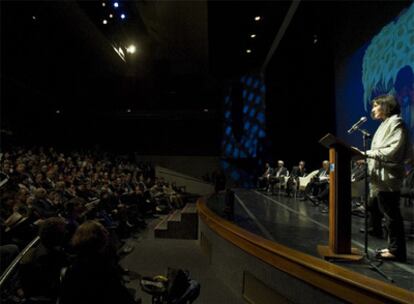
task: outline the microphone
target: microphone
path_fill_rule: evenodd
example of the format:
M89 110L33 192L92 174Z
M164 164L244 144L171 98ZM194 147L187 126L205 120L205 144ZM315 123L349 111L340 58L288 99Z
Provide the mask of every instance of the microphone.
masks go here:
M349 134L353 133L355 131L363 124L367 121L367 117L363 116L364 117L361 117L359 121L354 124L347 132Z

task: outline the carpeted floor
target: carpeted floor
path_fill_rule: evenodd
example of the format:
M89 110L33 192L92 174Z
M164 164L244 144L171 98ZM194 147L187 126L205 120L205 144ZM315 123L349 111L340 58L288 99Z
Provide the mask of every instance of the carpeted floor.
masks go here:
M232 304L245 303L241 297L233 293L225 284L216 277L209 266L209 262L207 256L202 253L197 240L154 239L153 234L153 229L162 218L150 222L147 229L139 234L137 238L128 240L126 244L134 247L133 251L122 259L121 263L123 267L128 269L133 273L137 273L141 276L152 276L160 274L166 275L168 267L177 268L181 268L189 271L191 278L197 280L201 285L201 292L199 298L193 303L202 304L217 304L221 303ZM151 303L151 296L142 291L139 284L139 279L134 279L127 286L136 290L136 296L142 298L142 304Z

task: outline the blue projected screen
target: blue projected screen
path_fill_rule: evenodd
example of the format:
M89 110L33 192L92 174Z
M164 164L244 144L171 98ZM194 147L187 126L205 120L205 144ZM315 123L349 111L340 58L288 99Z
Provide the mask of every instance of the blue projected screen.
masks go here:
M347 60L343 74L337 76L336 99L337 135L344 140L353 145L360 146L362 141L361 136L358 132L348 135L347 130L363 116L368 117L368 121L363 127L373 134L380 123L370 119L370 101L376 96L384 94L392 94L397 97L401 107L401 115L410 130L411 141L414 142L414 39L414 4L412 4L390 23L381 28L373 38L359 49Z
M266 87L261 77L252 75L244 75L230 87L224 101L224 130L221 148L223 157L235 159L246 158L256 158L263 148L261 144L261 139L265 138L265 97Z

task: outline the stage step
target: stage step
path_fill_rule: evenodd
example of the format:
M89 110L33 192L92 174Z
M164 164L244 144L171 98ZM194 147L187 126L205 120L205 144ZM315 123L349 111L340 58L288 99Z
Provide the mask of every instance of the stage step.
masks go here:
M185 207L181 210L176 210L171 214L164 219L154 230L154 237L157 238L184 239L197 239L198 233L198 218L196 204L192 203L187 203Z

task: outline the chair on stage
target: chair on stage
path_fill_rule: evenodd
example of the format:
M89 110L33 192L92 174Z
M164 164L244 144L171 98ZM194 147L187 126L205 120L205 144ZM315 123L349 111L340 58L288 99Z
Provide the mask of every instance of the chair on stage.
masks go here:
M281 176L277 178L280 180L276 183L277 189L277 195L280 196L282 192L282 190L286 190L287 184L289 177L289 175L285 176ZM273 183L271 186L271 192L273 196L275 193L275 188Z
M319 170L314 170L309 174L304 177L299 177L299 184L298 189L299 193L304 193L306 188L311 181L313 177L314 177L318 174ZM295 197L296 199L296 196Z

